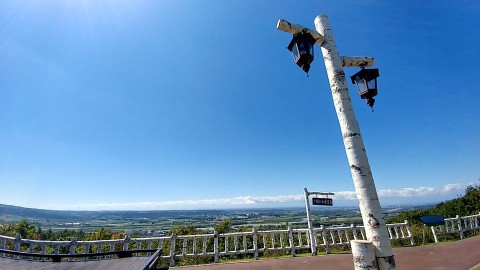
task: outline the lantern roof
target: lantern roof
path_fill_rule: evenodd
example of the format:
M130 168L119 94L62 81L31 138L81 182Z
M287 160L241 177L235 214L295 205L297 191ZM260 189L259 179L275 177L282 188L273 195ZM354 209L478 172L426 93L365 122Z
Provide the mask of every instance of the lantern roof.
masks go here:
M294 34L292 39L287 47L289 51L290 50L291 51L295 43L299 40L305 40L305 39L311 43L311 44L315 44L316 42L316 41L308 32L304 31Z
M356 84L355 83L355 78L359 77L368 81L376 78L379 77L379 69L368 69L362 68L360 71L355 74L351 76L352 83Z

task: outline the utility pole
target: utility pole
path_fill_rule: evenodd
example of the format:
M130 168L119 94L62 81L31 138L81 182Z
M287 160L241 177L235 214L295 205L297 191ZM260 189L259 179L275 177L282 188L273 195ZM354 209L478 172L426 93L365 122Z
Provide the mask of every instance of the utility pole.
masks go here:
M343 69L343 66L355 66L362 67L373 65L373 58L363 57L341 57L338 52L333 36L331 27L327 15L319 15L314 22L316 30L309 29L300 25L290 23L284 20L278 20L277 29L293 34L304 33L309 33L316 41L321 48L332 93L333 100L340 126L344 144L357 196L366 234L367 240L373 244L373 248L376 261L373 265L367 263L368 269L374 269L385 270L395 269L395 261L385 221L383 217L376 189L359 126L354 113ZM359 258L355 257L354 260L356 266L356 262ZM359 266L357 269L365 268Z

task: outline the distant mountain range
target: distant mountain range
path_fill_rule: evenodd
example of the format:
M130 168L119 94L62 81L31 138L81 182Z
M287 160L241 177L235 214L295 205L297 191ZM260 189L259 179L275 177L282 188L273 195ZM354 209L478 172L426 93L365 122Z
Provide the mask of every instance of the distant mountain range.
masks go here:
M8 205L0 204L0 217L13 217L29 219L51 219L55 220L57 219L61 220L70 219L73 217L78 217L78 212L72 211L45 210L41 209L26 208L17 206Z
M0 204L0 224L8 221L24 219L32 221L43 221L47 220L54 221L69 221L73 220L78 221L101 220L121 220L144 219L187 219L193 216L202 218L207 218L227 216L232 216L246 214L253 214L260 215L264 214L271 215L285 215L291 213L305 212L305 208L301 207L289 208L242 209L220 210L164 210L142 211L79 211L57 210L49 210L29 208ZM345 213L351 211L358 211L358 207L322 207L324 208L312 209L312 211L331 212ZM427 208L432 205L410 206L398 206L385 208L383 212L387 213L391 211L396 211L423 208Z
M145 211L92 211L47 210L41 209L28 208L10 205L0 204L0 221L20 219L35 220L56 220L60 221L71 220L83 221L88 220L125 220L143 218L172 218L177 219L188 218L193 214L197 216L218 216L231 214L240 210L167 210Z

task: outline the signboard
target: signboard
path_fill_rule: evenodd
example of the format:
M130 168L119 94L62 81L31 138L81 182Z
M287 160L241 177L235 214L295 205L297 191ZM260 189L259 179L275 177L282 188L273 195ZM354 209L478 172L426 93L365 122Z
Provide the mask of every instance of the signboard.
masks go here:
M430 226L434 226L445 225L444 217L440 215L433 215L429 216L424 216L420 217L420 219L425 225Z
M323 205L332 206L333 204L333 200L330 198L312 198L312 201L313 205Z

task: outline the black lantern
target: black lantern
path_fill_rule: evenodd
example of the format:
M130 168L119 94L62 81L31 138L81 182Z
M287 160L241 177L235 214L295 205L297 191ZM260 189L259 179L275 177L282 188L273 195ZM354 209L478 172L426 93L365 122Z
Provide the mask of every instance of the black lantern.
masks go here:
M356 86L361 98L363 99L367 99L366 102L372 108L372 112L375 101L373 97L377 95L377 77L379 77L379 69L366 69L362 67L362 69L351 77L352 83L354 83Z
M314 61L314 52L313 48L315 43L315 39L306 31L301 32L293 35L293 37L290 43L287 48L292 53L294 60L298 66L302 68L306 72L308 77L308 72L310 68L310 64Z

